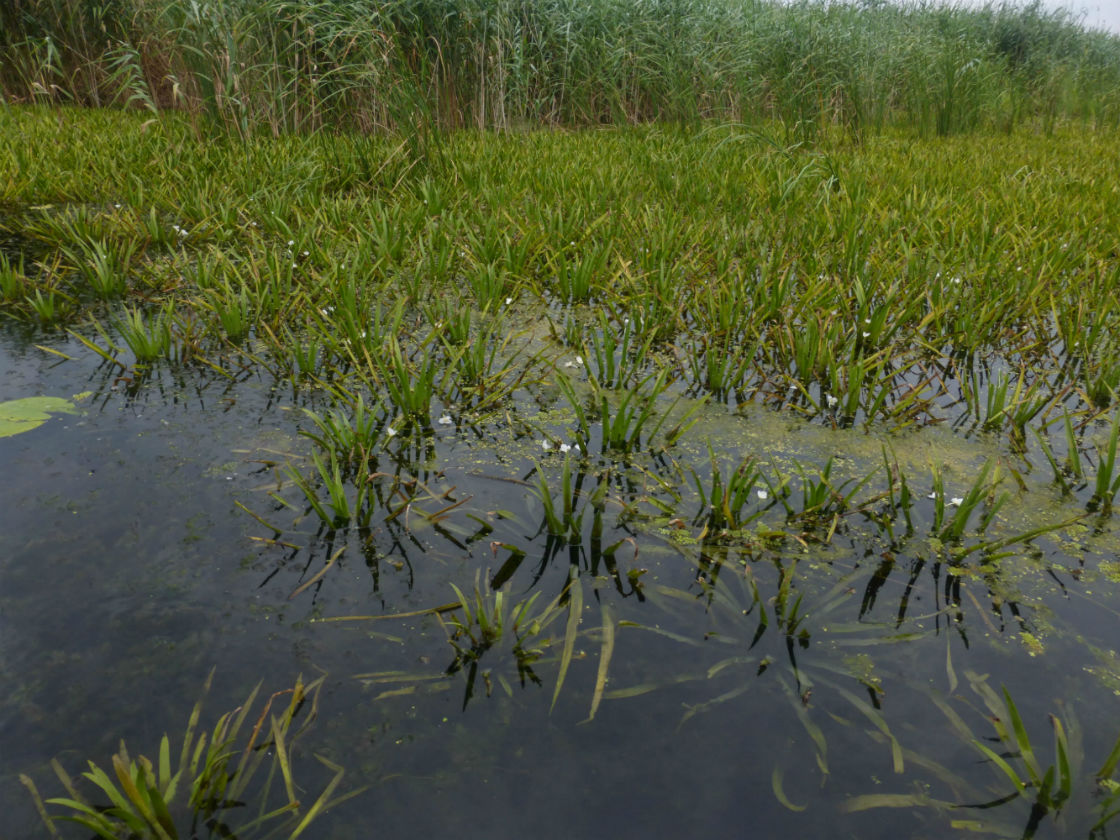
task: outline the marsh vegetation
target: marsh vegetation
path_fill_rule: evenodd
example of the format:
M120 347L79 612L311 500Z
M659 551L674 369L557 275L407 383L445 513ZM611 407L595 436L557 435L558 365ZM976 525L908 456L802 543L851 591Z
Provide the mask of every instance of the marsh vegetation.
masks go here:
M7 11L0 111L0 453L13 512L1 540L0 653L17 664L4 722L74 717L90 720L94 734L35 725L10 743L32 790L60 781L68 795L33 797L50 825L75 814L99 836L174 836L175 826L357 837L374 821L437 832L480 817L479 790L502 789L502 837L698 827L726 836L746 791L755 817L775 832L1102 837L1117 813L1116 496L1120 490L1119 40L1038 8L980 10L658 4L123 4L99 29L88 5L35 1ZM175 725L141 698L102 704L74 688L171 685L184 718L216 660L230 709L262 678L296 684L287 714L261 712L248 746L233 746L247 710L220 718L210 744L191 759L197 709L181 745L156 739ZM110 757L120 730L159 757L132 759L122 745L112 757L93 760L85 794L50 760L76 740ZM578 782L582 813L542 800L537 788L546 757ZM81 673L70 639L35 627L85 628L76 633L105 673ZM299 702L312 702L311 751L288 750ZM635 816L617 818L601 778L627 778ZM319 754L326 773L301 806L293 778ZM279 761L264 784L228 763ZM434 785L449 793L459 815L435 813L427 804ZM87 616L60 616L67 598L82 597ZM330 672L305 686L295 678L316 668Z

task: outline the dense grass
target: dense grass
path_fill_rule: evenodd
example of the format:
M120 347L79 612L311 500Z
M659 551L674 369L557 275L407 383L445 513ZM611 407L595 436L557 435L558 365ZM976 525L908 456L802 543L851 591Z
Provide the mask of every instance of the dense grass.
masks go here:
M1099 538L1113 557L1120 435L1120 239L1106 220L1120 218L1113 161L1120 131L1065 125L923 139L895 126L850 143L842 127L823 126L813 145L789 141L784 123L643 126L608 130L432 133L426 146L409 137L325 132L276 138L220 132L199 143L192 115L20 106L0 110L0 292L0 318L24 348L85 369L96 401L136 399L172 383L174 393L263 385L271 394L266 422L302 432L243 507L272 550L309 552L293 600L332 577L345 550L376 569L385 545L439 559L441 548L499 570L470 594L424 611L440 619L455 657L443 676L463 675L463 707L476 695L554 677L554 705L578 642L600 650L589 714L650 686L606 686L616 632L642 629L604 601L601 627L582 629L584 586L668 610L695 609L691 626L721 631L672 635L707 660L694 679L714 688L681 719L724 705L761 679L773 680L780 711L812 736L810 763L828 776L824 715L859 713L890 741L896 774L904 756L881 711L879 679L837 671L835 649L819 644L859 600L859 644L904 643L938 633L931 667L957 681L942 644L943 616L970 646L979 621L1017 627L1024 645L1035 645L1049 609L1020 596L1024 577L1077 581L1096 573L1076 545ZM1068 807L1071 818L1112 819L1113 758L1102 767L1106 796L1073 760L1056 759L1057 797L1034 763L1012 762L1021 822ZM937 807L990 800L955 787L944 803L913 793L854 796L846 808ZM562 590L544 607L507 597L509 583L565 566ZM866 621L884 582L908 577L887 621ZM509 504L494 508L485 485L513 485ZM374 683L409 681L400 671L357 675ZM946 704L950 722L967 745L979 742ZM691 582L689 592L659 583L657 570ZM771 784L787 803L777 763ZM933 596L911 605L915 584ZM912 679L928 692L927 670Z
M456 126L585 125L668 120L689 123L709 117L745 121L778 118L789 136L812 137L825 126L838 125L857 136L901 124L924 135L988 129L1009 130L1027 120L1051 129L1056 121L1070 118L1114 126L1120 118L1120 37L1084 30L1072 13L998 3L976 10L922 3L900 7L880 2L779 4L760 0L539 0L400 0L377 4L358 0L224 0L196 5L174 0L20 0L0 6L0 90L5 100L185 109L199 126L211 119L241 133L306 131L322 127L419 132Z
M572 412L573 430L540 429L546 441L572 443L613 458L670 444L684 433L672 401L704 399L734 411L759 403L827 423L897 430L941 422L1004 440L1007 454L1049 472L1067 490L1093 480L1075 461L1079 450L1096 463L1092 421L1115 406L1120 385L1120 346L1115 337L1120 245L1102 220L1120 216L1109 163L1116 134L1059 131L1049 140L1019 131L994 144L986 137L913 142L891 131L856 148L843 143L814 151L784 146L772 135L735 127L493 136L458 132L426 157L415 157L404 141L346 136L193 143L187 121L64 109L13 109L0 113L0 162L12 174L0 197L13 210L3 225L26 244L23 268L9 261L4 274L4 313L48 326L96 325L99 351L122 367L168 359L229 370L240 355L311 393L324 387L387 408L372 442L389 423L429 427L443 406L483 419L510 398L542 399L540 382ZM1098 505L1111 503L1112 467L1096 493ZM519 340L518 325L536 325Z

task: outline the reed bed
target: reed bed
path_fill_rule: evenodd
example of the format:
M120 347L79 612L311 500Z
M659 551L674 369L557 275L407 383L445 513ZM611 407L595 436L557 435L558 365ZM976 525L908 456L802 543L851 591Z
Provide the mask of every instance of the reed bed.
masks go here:
M702 119L780 120L789 139L809 139L836 125L856 137L902 125L927 136L996 129L1008 131L1025 122L1051 128L1065 119L1115 126L1120 114L1120 37L1086 29L1073 13L995 2L975 10L932 3L777 3L766 0L596 0L592 2L500 0L398 0L379 4L350 0L182 3L178 0L21 0L0 8L0 93L7 102L50 102L187 112L198 132L215 123L242 134L304 132L323 128L405 132L419 148L434 144L447 128L622 124L668 121L694 125Z

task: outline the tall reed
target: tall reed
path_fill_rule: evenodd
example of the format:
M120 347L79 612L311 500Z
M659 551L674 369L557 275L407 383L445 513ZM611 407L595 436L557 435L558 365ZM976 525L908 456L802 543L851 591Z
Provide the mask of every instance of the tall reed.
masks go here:
M1069 117L1112 126L1120 119L1120 36L1086 30L1071 12L993 2L977 9L923 3L908 5L758 0L396 0L377 4L354 0L217 0L200 5L179 0L20 0L0 5L0 93L5 101L44 101L188 111L199 129L213 120L240 133L308 131L324 127L405 130L414 156L432 154L443 128L671 121L688 124L700 119L780 119L791 139L810 139L829 126L840 126L857 136L890 124L911 126L924 134L945 134L1038 121L1045 128Z

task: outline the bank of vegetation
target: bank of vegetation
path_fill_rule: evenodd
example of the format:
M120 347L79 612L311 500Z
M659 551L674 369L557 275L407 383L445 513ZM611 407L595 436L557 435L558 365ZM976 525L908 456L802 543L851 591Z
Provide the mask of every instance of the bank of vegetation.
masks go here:
M5 100L186 111L201 126L216 122L242 134L303 132L323 128L368 131L426 131L463 127L487 128L778 119L795 139L807 139L834 125L858 138L890 126L904 126L926 136L1036 124L1047 130L1063 119L1110 126L1120 121L1120 37L1086 28L1073 12L995 3L977 9L922 3L898 6L875 0L852 3L801 2L785 4L759 0L217 0L17 0L0 5L0 92Z

